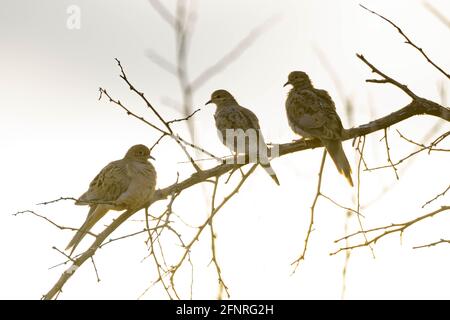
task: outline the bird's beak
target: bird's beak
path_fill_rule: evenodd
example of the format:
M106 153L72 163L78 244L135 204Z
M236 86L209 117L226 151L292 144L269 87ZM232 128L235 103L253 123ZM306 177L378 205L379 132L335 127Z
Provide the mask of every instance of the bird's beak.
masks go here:
M291 83L288 81L282 86L285 87Z
M211 101L213 100L210 100L206 102L205 105L207 105L213 102Z

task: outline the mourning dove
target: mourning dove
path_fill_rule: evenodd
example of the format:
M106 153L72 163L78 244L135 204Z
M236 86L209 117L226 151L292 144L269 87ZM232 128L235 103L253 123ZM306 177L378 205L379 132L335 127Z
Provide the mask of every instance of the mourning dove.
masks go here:
M233 96L227 90L217 90L212 93L211 98L206 104L214 103L217 107L214 117L219 136L224 145L237 154L242 153L252 156L256 156L258 162L270 176L277 185L281 185L275 173L270 164L268 157L268 148L262 135L258 119L252 111L239 105ZM233 136L230 140L230 131Z
M314 88L309 77L305 72L299 71L294 71L289 74L287 83L283 86L290 84L293 86L288 95L285 106L290 127L296 133L306 138L315 138L320 139L334 162L339 172L344 175L351 186L354 186L351 175L352 171L349 163L343 149L341 140L343 128L342 123L335 109L335 105L327 91Z
M151 158L150 151L145 145L133 145L127 152L123 159L111 162L105 167L100 172L91 182L88 190L77 200L76 205L89 205L90 209L85 222L79 229L66 248L66 250L72 249L71 254L91 228L110 210L115 210L117 211L139 209L153 196L156 183L156 172L153 166L147 159Z

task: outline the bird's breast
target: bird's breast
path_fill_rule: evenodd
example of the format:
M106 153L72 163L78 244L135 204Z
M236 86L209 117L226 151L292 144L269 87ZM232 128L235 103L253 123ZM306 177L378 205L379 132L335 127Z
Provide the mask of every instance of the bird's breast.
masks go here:
M128 163L126 167L127 171L127 175L131 178L141 177L148 178L155 178L156 176L156 172L152 164L148 163L144 163L135 161L135 162Z

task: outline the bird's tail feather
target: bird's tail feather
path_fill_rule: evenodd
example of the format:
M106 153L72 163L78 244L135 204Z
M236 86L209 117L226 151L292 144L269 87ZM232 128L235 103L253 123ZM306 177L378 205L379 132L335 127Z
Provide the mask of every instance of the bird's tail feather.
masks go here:
M277 185L280 186L280 184L276 174L269 162L265 163L260 163L261 167L266 171Z
M70 255L71 255L84 237L97 222L109 211L109 207L105 205L96 205L92 206L87 216L86 220L69 243L65 250L71 249Z
M270 150L267 146L263 140L263 145L265 149L264 152L259 152L258 155L258 162L261 166L268 174L277 185L280 186L280 183L277 176L270 163L268 155L270 154Z
M338 140L329 140L324 142L325 146L329 154L336 166L339 172L344 175L350 185L353 187L352 174L352 170L348 160L346 156L342 146L342 142Z

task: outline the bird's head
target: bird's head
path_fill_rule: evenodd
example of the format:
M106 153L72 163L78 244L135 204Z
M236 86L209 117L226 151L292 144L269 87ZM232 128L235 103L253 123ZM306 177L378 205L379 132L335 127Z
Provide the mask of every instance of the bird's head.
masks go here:
M217 105L217 107L219 107L224 106L228 104L232 104L236 103L235 99L234 98L228 91L221 89L214 91L211 95L211 99L204 105L207 105L213 103Z
M301 71L293 71L289 74L288 79L288 80L284 85L284 86L291 85L295 88L309 87L313 85L312 84L311 81L309 77L305 72Z
M127 152L125 156L126 159L141 161L145 162L149 159L155 159L150 155L150 151L149 148L144 145L140 144L131 147Z

